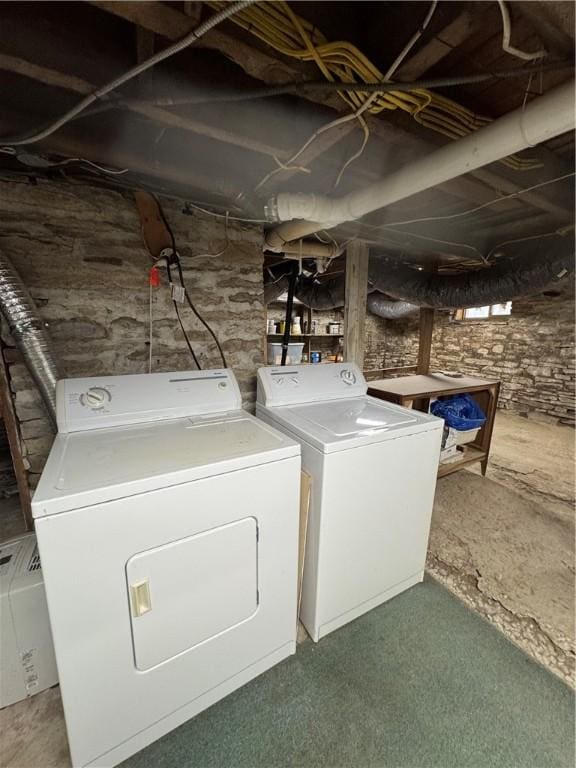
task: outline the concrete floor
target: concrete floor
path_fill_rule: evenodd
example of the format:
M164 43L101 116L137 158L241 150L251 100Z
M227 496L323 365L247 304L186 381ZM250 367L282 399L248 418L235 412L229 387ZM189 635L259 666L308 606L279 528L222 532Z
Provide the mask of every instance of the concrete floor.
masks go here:
M428 566L431 573L467 604L494 624L511 640L565 681L574 684L574 433L570 428L538 423L501 411L497 417L490 465L485 479L475 470L464 470L441 479L438 483L430 543ZM5 768L69 768L69 760L59 691L57 687L0 711L0 739L1 765Z
M574 578L574 491L575 485L574 432L571 428L539 423L505 412L498 412L488 472L484 479L477 470L458 472L438 480L429 550L428 570L473 609L483 615L530 655L571 685L575 685Z

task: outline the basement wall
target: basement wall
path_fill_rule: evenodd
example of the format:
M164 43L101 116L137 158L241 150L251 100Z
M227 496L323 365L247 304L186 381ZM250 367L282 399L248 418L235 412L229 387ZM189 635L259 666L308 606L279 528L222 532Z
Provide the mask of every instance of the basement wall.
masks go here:
M501 380L500 407L523 413L539 416L547 420L571 425L575 423L574 297L572 286L562 285L561 295L554 297L539 296L513 301L512 316L481 320L451 321L449 312L437 313L432 345L431 370L459 371L463 373ZM395 322L367 313L365 370L416 364L418 349L418 314Z
M0 251L9 258L28 287L48 327L62 371L69 377L144 373L148 370L149 304L148 272L152 261L143 244L138 215L132 195L83 184L40 182L0 182ZM224 220L200 213L184 215L182 201L160 198L166 217L174 232L191 297L222 343L229 364L239 379L244 405L250 408L255 400L256 368L264 363L264 340L265 316L263 297L261 231L256 227L229 222L227 243ZM54 436L38 392L4 326L3 337L8 368L31 486L35 488ZM170 299L164 270L161 285L153 294L153 371L185 370L194 368ZM221 367L221 360L209 335L187 308L180 310L188 333L203 368ZM211 256L226 248L223 256Z

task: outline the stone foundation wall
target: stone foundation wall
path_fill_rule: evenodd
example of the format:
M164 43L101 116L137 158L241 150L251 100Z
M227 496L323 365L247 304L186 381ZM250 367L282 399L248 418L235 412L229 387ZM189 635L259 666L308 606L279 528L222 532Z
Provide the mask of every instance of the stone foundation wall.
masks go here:
M560 296L538 296L513 302L512 316L484 320L452 321L449 313L438 313L433 336L431 370L449 370L501 380L500 406L522 413L535 414L560 423L573 425L575 420L574 295L571 287L564 286ZM418 315L397 321L384 320L368 313L366 329L366 369L416 364L418 347Z
M132 195L90 186L40 181L36 184L0 182L0 250L9 258L28 287L48 327L63 374L73 377L147 372L149 349L149 295L148 276L151 260L141 239L140 222ZM224 220L199 213L185 216L181 200L160 199L168 221L173 229L192 300L222 343L229 364L238 377L245 405L250 407L255 399L255 371L264 361L265 312L263 302L261 230L230 221L227 239ZM53 432L37 390L4 327L5 353L32 486L36 485L52 442ZM161 286L153 292L153 371L185 370L195 368L175 316L164 271ZM180 310L188 333L203 368L221 367L221 361L212 339L187 308Z

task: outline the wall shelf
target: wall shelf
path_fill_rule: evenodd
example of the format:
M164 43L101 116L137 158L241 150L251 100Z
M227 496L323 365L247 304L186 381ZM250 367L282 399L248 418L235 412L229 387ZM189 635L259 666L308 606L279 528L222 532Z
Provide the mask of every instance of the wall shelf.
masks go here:
M340 339L344 336L340 334L309 334L303 333L297 335L291 334L290 339L291 343L296 342L298 338L327 338ZM280 333L276 333L272 334L268 333L267 336L269 338L276 338L274 337L282 338L284 334Z
M294 344L303 343L303 354L309 362L312 351L316 351L314 347L319 346L323 358L322 363L329 363L335 361L324 359L329 356L337 358L342 352L344 335L340 334L326 333L329 322L342 322L337 311L333 312L322 312L316 315L317 324L316 330L326 329L322 332L294 334L290 334L289 343ZM294 307L293 317L296 316L300 317L301 327L311 328L316 311L305 305L301 304ZM271 302L267 308L266 321L273 319L277 321L284 320L286 307L285 302ZM284 334L276 332L272 333L268 332L266 327L266 339L269 344L273 343L278 344L283 340ZM278 308L277 312L271 308Z

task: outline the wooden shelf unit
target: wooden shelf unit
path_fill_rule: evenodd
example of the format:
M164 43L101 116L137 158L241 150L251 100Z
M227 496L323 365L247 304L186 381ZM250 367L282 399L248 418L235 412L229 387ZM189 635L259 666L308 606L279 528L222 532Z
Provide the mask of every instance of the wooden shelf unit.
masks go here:
M333 343L331 352L328 354L337 354L337 347L341 346L344 334L332 334L325 332L323 333L304 333L297 335L291 335L289 343L302 343L304 340L304 350L308 358L307 362L310 362L310 352L315 351L312 345L312 340L317 339L332 339ZM311 328L314 312L311 308L295 301L294 306L294 313L302 315L302 320L308 322L308 328ZM267 321L270 314L269 308L274 307L278 308L278 315L284 318L286 307L285 302L280 302L276 301L269 304L267 314ZM283 338L283 333L266 333L266 339L270 341L277 341ZM324 359L326 351L322 350L323 356L322 362L334 362ZM335 322L342 322L340 319ZM334 342L338 342L337 346Z
M474 463L480 463L482 475L486 474L500 386L500 382L495 380L485 380L468 376L450 376L440 373L424 375L405 376L368 382L368 394L376 397L425 412L429 411L431 399L449 395L467 393L472 395L486 416L486 421L473 442L466 444L461 459L450 463L439 464L438 477L444 476Z

